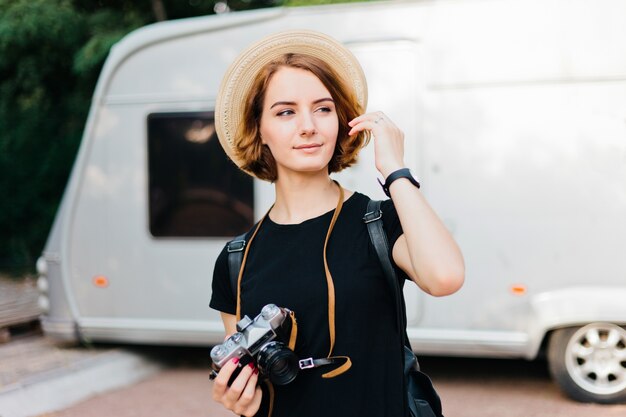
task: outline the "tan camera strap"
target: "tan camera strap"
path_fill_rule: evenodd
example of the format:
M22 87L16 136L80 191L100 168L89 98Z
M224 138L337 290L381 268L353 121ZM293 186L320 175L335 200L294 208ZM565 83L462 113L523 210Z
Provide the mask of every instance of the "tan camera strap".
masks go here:
M313 365L306 368L310 368L325 365L335 364L341 361L345 363L335 369L322 375L323 378L332 378L342 374L348 370L352 364L350 358L346 356L332 356L336 338L335 329L335 293L332 275L329 268L326 255L328 244L331 234L342 208L344 200L344 193L343 189L337 181L333 181L337 184L339 191L339 196L337 204L326 235L323 250L323 259L328 291L328 320L330 343L329 353L326 360L312 360ZM241 283L245 268L247 258L252 242L260 229L261 225L268 215L273 205L258 223L250 239L245 245L245 249L241 263L237 280L236 319L238 323L241 319ZM292 328L289 343L289 348L294 351L297 335L297 325L294 313L291 311ZM268 379L266 382L270 398L269 405L269 413L268 417L272 415L274 400L274 388Z
M296 343L298 329L297 328L297 322L295 317L295 313L292 311L290 311L289 314L291 321L292 326L291 327L291 331L290 338L288 344L288 348L293 351L294 351Z
M342 187L335 181L339 189L339 199L326 235L323 252L323 258L328 290L328 316L329 326L330 346L327 358L330 359L345 359L345 363L339 367L329 372L322 375L323 378L332 378L346 372L352 365L350 358L346 356L333 357L332 354L335 343L335 295L333 279L328 265L327 256L327 247L331 234L342 208L344 200L344 192Z

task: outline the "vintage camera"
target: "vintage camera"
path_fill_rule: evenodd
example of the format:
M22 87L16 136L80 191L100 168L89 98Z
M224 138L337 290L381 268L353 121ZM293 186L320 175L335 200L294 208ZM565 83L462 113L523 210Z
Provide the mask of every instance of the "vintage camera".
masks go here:
M236 324L238 332L233 334L222 344L213 347L210 354L214 370L219 371L226 363L234 358L239 358L238 369L234 372L228 384L229 386L236 377L242 368L252 362L256 364L261 377L269 378L271 382L277 385L286 385L295 379L299 370L298 358L293 351L287 347L292 325L291 320L288 318L291 312L287 309L271 304L265 305L260 314L252 320L247 315Z

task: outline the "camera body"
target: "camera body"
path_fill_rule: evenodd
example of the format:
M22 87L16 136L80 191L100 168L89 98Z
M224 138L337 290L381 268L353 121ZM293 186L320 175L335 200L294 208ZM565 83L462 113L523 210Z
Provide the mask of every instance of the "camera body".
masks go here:
M299 370L298 359L294 352L286 346L290 336L292 324L289 318L291 313L288 309L279 307L274 304L267 304L253 320L246 316L237 323L237 332L232 335L221 344L213 347L210 354L214 369L218 371L229 361L235 358L239 360L238 369L234 372L229 384L236 378L242 368L252 362L256 364L261 377L269 378L272 383L279 385L286 385L295 379Z

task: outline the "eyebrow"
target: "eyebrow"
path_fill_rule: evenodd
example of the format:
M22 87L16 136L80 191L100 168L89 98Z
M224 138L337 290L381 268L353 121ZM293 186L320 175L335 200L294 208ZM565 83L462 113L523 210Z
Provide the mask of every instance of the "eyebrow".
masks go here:
M278 101L273 104L270 108L271 109L277 106L282 105L296 105L296 103L291 101ZM329 97L324 97L326 98L321 98L314 101L313 100L313 104L317 104L322 102L329 101L334 103L333 99Z

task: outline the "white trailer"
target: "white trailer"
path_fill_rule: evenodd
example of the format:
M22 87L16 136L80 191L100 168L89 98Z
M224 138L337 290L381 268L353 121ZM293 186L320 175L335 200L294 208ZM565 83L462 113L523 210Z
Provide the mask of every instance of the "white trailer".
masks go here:
M446 0L387 2L303 8L277 8L166 22L139 29L114 46L100 76L77 159L43 254L39 261L41 304L48 309L42 324L47 335L66 340L119 341L138 343L210 345L222 341L223 329L218 312L208 309L214 260L226 241L260 219L274 198L271 185L239 175L223 154L214 133L212 112L221 77L237 53L258 38L288 28L321 30L345 43L362 62L369 84L369 110L384 110L406 133L406 161L424 184L422 190L459 242L466 260L466 284L457 294L442 298L427 297L410 284L406 289L409 336L418 354L534 358L546 350L554 376L569 395L580 400L611 402L626 400L626 23L626 2L619 0ZM370 149L365 150L358 165L336 177L345 186L382 199Z

